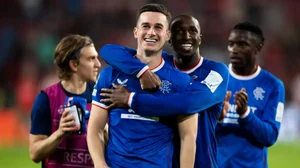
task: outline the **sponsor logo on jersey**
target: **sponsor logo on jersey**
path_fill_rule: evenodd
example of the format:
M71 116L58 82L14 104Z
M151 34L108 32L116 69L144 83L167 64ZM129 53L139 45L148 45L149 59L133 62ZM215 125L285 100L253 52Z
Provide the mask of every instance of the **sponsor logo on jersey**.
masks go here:
M228 112L225 117L223 121L223 123L239 124L238 123L238 118L240 117L238 113L237 115L236 109L237 105L233 104L229 104L229 108ZM248 106L248 110L249 108L250 112L255 113L257 111L257 107L252 106Z
M122 80L118 78L117 81L118 84L124 86L126 86L126 84L128 81L128 79L126 79L122 81Z

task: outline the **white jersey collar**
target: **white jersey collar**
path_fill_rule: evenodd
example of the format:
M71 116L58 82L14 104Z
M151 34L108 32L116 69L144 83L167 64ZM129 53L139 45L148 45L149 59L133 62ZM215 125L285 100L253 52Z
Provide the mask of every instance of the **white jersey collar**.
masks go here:
M233 72L232 68L232 64L229 64L229 71L230 75L237 79L242 80L250 80L258 76L261 70L261 68L258 64L257 70L253 74L245 76L239 75Z

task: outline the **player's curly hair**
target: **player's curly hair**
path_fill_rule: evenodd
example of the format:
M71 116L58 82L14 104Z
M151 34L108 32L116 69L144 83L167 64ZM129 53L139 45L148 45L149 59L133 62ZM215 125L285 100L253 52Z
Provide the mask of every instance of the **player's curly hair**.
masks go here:
M137 13L136 18L136 22L138 22L140 15L145 12L156 12L164 14L166 17L169 24L172 18L172 16L170 10L168 8L161 4L155 3L150 3L148 4L147 4L141 8L140 9Z
M249 21L245 21L245 22L238 23L238 24L234 26L233 30L243 30L251 32L255 34L255 36L256 34L262 44L264 43L265 39L262 31L260 27L257 25Z
M79 63L79 59L81 55L80 52L83 47L89 45L93 45L93 42L90 37L86 36L82 36L77 34L72 34L63 38L56 47L54 57L54 64L56 65L58 73L58 77L61 79L66 80L70 79L73 73L69 65L70 60L74 60L78 65Z

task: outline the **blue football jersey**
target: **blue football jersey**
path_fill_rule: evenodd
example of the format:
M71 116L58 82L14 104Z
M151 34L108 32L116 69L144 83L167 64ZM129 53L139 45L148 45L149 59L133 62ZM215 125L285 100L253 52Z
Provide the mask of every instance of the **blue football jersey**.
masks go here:
M174 149L173 143L174 131L173 127L177 124L176 118L168 117L167 119L163 117L152 117L138 115L139 112L129 108L117 108L109 111L109 137L108 144L105 151L106 162L111 167L146 167L168 168L172 167L172 160ZM142 93L148 93L141 89L139 80L134 76L126 74L108 65L101 73L97 83L94 88L93 97L93 104L106 109L107 105L100 102L101 97L100 96L101 88L112 88L112 82L127 87L131 92ZM186 89L190 84L191 80L189 76L180 72L168 64L162 59L161 64L156 68L152 70L154 72L159 76L162 82L162 86L161 89L153 94L157 96L178 92Z
M277 78L270 73L258 67L257 71L252 76L240 76L235 74L232 70L229 64L230 79L229 80L228 90L232 92L232 94L241 90L241 88L245 88L248 95L248 115L244 118L240 118L236 112L236 108L233 95L230 99L230 108L222 123L218 124L216 133L218 142L218 163L220 168L238 168L242 167L257 168L264 168L268 167L267 162L268 147L275 143L276 139L277 139L284 108L285 91L283 83Z
M193 83L189 86L185 92L177 93L173 93L157 97L150 94L134 94L131 104L131 108L143 115L156 116L164 116L199 113L197 144L195 167L217 167L217 156L215 130L218 117L221 111L227 88L229 76L228 69L223 63L215 62L201 57L197 65L193 68L184 72L188 74L193 79ZM128 74L139 77L147 65L131 57L136 53L136 51L127 47L116 45L105 45L100 51L101 54L106 62ZM163 56L167 63L169 63L172 67L176 67L174 63L173 55L168 54L164 52ZM110 55L111 51L115 52L112 56Z
M198 127L197 146L195 162L195 168L203 168L201 167L209 168L213 168L217 167L217 142L215 134L215 131L219 116L221 112L222 108L223 101L225 97L226 91L228 84L228 79L229 75L228 70L225 64L206 59L202 57L198 64L193 68L189 70L182 71L190 75L193 80L194 87L190 87L189 89L196 90L201 87L207 88L207 91L200 94L202 96L194 100L199 104L199 102L206 102L205 98L206 99L210 99L213 97L220 97L218 102L213 101L209 100L210 101L216 103L198 112ZM168 60L173 62L173 57ZM172 64L176 67L175 63ZM209 104L209 102L206 103Z

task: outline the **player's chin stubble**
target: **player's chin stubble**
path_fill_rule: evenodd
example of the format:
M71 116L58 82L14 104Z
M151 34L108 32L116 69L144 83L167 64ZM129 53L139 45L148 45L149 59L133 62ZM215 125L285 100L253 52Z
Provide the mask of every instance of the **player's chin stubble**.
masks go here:
M154 54L158 52L154 50L145 50L145 53L146 57L150 57L154 55Z

